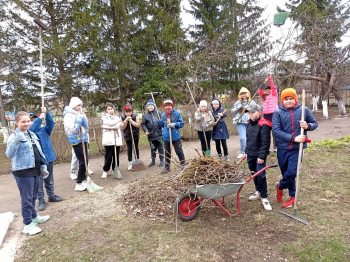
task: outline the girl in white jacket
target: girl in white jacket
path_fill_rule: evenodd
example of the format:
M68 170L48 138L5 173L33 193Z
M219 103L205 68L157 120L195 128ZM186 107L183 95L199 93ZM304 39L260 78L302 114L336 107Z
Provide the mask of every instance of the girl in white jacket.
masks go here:
M115 157L114 146L116 146L117 164L119 168L119 159L120 147L122 144L122 138L120 128L121 122L121 118L115 114L114 107L113 103L107 102L105 106L105 112L102 116L103 123L101 127L102 129L102 144L105 148L105 163L103 167L103 171L102 178L107 178L107 174L110 169L112 163L112 170L114 171L115 166L116 162Z

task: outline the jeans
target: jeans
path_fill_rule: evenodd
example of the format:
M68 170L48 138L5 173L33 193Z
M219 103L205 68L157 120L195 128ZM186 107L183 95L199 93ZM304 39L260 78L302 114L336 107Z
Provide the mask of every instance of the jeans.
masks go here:
M105 146L105 163L103 167L103 171L108 172L110 169L112 163L112 169L114 172L115 166L115 157L114 146ZM116 146L116 151L117 163L118 168L119 166L119 162L120 146Z
M172 141L172 144L178 157L180 162L182 165L185 164L185 157L182 148L181 139L180 139L176 141ZM171 152L171 150L170 145L171 147L171 142L164 140L165 158L165 168L168 169L170 168Z
M252 180L254 180L255 187L257 192L258 191L263 199L268 197L267 190L266 172L264 171ZM265 167L266 167L266 157L264 160L263 158L264 162L263 164L258 164L258 157L252 156L247 155L247 159L249 170L256 173Z
M216 148L218 155L222 155L221 146L223 147L224 155L224 156L228 156L228 150L227 146L226 139L221 139L219 140L215 140ZM220 141L221 143L221 144L220 146Z
M37 214L35 208L35 202L37 198L39 186L40 176L28 177L20 177L14 176L19 190L20 191L21 201L21 211L23 219L23 223L28 226L32 221L33 219L37 217Z
M152 160L155 160L156 158L156 151L158 150L160 161L164 161L164 150L163 145L160 140L157 140L153 141L149 141L151 146L151 154ZM152 147L153 144L153 149Z
M247 125L245 124L237 124L237 128L240 139L240 151L241 149L240 153L245 154L246 142L246 133Z
M76 184L77 183L79 184L86 180L86 170L84 157L83 144L81 143L78 144L73 146L74 151L79 163L79 168L77 178ZM87 142L84 142L85 148L86 161L88 165L88 157Z
M133 158L133 153L134 149L133 147L132 140L128 141L126 141L127 147L127 149L128 161L131 162ZM139 142L139 138L134 138L134 144L136 152L136 158L139 159L139 148L138 146Z
M205 131L205 138L204 136L204 132L202 131L197 131L198 133L198 135L200 139L201 144L201 148L203 152L203 155L206 151L207 149L207 145L208 147L209 151L211 147L210 146L211 139L212 133L212 131ZM205 139L206 137L206 141Z
M38 195L39 202L43 202L45 201L44 198L45 193L44 192L44 185L45 183L46 193L49 199L50 198L55 196L54 189L54 184L53 171L54 161L48 162L47 169L49 173L48 177L45 179L43 179L43 175L40 175Z

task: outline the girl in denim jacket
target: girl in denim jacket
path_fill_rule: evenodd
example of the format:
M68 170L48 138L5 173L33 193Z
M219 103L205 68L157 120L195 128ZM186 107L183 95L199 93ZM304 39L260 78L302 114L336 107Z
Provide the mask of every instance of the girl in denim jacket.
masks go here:
M15 119L16 129L13 134L11 134L8 140L6 151L6 156L12 160L12 172L20 192L21 200L21 209L23 220L25 226L23 232L27 234L32 235L39 233L42 230L36 225L47 221L51 216L38 216L35 209L35 204L38 194L40 175L48 176L48 173L46 167L47 162L40 146L38 137L32 132L28 130L31 124L31 122L29 114L21 111L16 114Z

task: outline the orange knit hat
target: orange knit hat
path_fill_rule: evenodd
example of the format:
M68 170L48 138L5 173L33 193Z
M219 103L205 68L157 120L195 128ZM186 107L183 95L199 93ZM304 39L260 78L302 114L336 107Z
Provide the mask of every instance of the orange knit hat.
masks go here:
M284 90L283 90L281 94L281 102L283 102L283 100L287 97L293 97L291 98L295 99L296 103L298 100L296 90L292 88L288 88Z

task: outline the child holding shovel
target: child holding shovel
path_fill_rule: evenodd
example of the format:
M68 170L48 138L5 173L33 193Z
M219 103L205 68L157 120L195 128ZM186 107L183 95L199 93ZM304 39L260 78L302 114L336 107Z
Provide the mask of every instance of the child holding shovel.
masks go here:
M247 138L247 142L245 150L247 157L248 166L250 171L255 173L266 167L266 159L269 153L269 149L271 140L271 129L272 125L270 121L264 119L261 115L261 107L256 104L250 104L247 110L249 114L249 121L248 121L246 134ZM273 210L267 199L268 194L267 189L266 173L265 171L254 178L254 182L256 190L255 194L249 197L249 200L257 200L261 198L261 202L265 210L269 211Z
M174 105L172 99L166 99L164 102L164 107L165 111L162 115L160 120L158 122L159 127L163 127L163 133L165 153L165 168L161 172L161 174L169 173L170 169L171 151L171 146L173 146L182 166L185 162L185 157L182 148L180 130L184 125L184 122L180 113L174 109ZM170 137L169 128L171 131L171 141Z
M158 126L159 116L158 118L159 113L156 109L155 111L156 106L155 102L152 99L148 100L146 105L147 105L148 112L145 113L142 118L142 128L146 134L151 147L151 155L152 161L149 165L149 167L155 166L156 152L158 150L160 162L159 166L162 167L164 166L164 151L162 141L163 138L162 133L162 128Z
M302 108L298 101L297 94L294 88L287 88L281 92L281 104L278 110L275 111L273 115L273 123L272 128L276 141L276 145L278 149L277 154L278 163L282 174L282 178L276 186L277 192L276 197L277 202L283 202L283 190L288 188L290 199L283 204L283 207L287 208L293 206L296 192L296 185L295 180L297 172L299 149L300 143L304 143L303 146L304 150L308 145L305 143L311 142L307 137L307 131L312 131L316 129L318 125L316 120L309 109L305 107L305 120L301 122L302 116ZM304 130L304 135L300 135L302 127Z
M116 163L119 168L119 161L120 147L122 144L122 140L120 128L121 124L121 118L115 114L114 105L108 101L105 106L105 112L102 116L102 144L105 148L105 163L103 167L103 171L102 178L107 178L108 171L109 171L112 164L112 170L114 171ZM114 148L116 145L116 155Z
M78 97L72 97L70 101L69 106L66 106L63 113L64 121L64 125L65 131L68 141L72 146L79 163L79 167L78 174L76 182L75 191L83 191L87 190L86 169L84 156L84 152L83 148L85 148L86 161L88 164L88 133L88 120L82 109L83 103ZM84 147L82 146L84 142ZM80 131L83 130L83 133Z
M221 146L222 145L223 150L225 159L226 161L230 161L229 157L228 156L228 151L227 144L226 140L229 139L229 135L225 121L225 119L227 115L224 110L224 109L221 108L221 103L219 99L215 98L212 101L212 107L213 111L212 111L215 122L213 124L213 133L212 137L215 142L218 155L219 159L222 159L222 155Z
M128 104L124 106L124 113L121 115L122 123L120 127L123 131L125 140L127 145L128 163L128 170L131 171L132 169L133 143L134 143L136 154L136 158L139 159L139 150L138 146L139 142L139 130L140 124L139 119L137 115L133 113L133 106ZM131 135L131 128L133 133Z
M212 134L213 127L212 127L215 121L214 117L211 111L208 111L207 105L207 101L203 100L201 100L199 106L199 112L195 112L195 118L196 122L195 129L198 133L198 135L200 139L201 144L201 148L203 152L203 156L204 155L210 156L209 151L210 153L210 145Z

